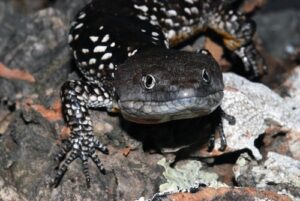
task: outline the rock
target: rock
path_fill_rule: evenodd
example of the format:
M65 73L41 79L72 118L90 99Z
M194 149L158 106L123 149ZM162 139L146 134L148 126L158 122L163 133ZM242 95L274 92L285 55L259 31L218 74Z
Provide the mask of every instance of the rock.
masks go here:
M20 194L15 187L11 186L12 185L5 184L3 178L0 177L0 199L4 201L28 201L28 199L27 199L21 195Z
M69 68L69 62L71 58L67 46L67 32L68 24L62 13L56 10L49 8L38 12L28 16L23 16L20 20L13 24L15 27L11 28L10 32L7 27L7 32L2 33L5 37L9 37L9 42L4 42L5 46L3 47L6 51L0 51L0 61L5 64L8 68L26 71L32 75L43 87L33 87L31 83L20 80L14 80L0 79L0 85L3 86L0 90L0 97L8 97L12 100L28 97L34 93L43 94L47 87L58 88L61 84L61 80L66 79ZM14 31L14 29L23 30L21 31ZM8 17L9 19L15 16ZM50 102L48 100L44 102Z
M225 95L222 103L222 107L228 114L233 115L236 119L236 125L229 125L227 121L224 121L224 130L227 137L228 147L228 151L241 150L246 148L251 150L256 159L261 159L262 157L259 151L255 145L255 141L260 135L264 134L266 129L272 124L277 124L284 128L299 131L299 113L293 109L295 102L293 99L288 98L284 99L267 87L261 84L251 82L243 78L231 73L224 73L225 91Z
M263 46L267 51L269 53L276 58L287 58L287 56L295 54L300 45L300 38L298 32L300 25L300 15L299 11L292 9L288 9L280 12L265 13L261 13L255 16L255 20L257 24L257 33L259 37L262 40Z
M300 109L299 105L300 99L300 66L297 66L291 73L290 71L290 75L284 83L283 86L285 86L288 90L287 92L288 96L284 98L289 102L295 114L296 121L300 122ZM294 159L300 160L300 151L299 153L300 147L300 135L299 130L295 130L290 132L289 132L287 138L288 136L289 142L288 140L289 149Z
M242 154L238 160L234 169L235 178L238 184L241 186L255 187L261 189L265 189L283 194L289 195L293 200L298 201L300 200L300 161L294 159L289 157L278 154L273 152L269 152L266 160L261 163L254 161L246 154Z

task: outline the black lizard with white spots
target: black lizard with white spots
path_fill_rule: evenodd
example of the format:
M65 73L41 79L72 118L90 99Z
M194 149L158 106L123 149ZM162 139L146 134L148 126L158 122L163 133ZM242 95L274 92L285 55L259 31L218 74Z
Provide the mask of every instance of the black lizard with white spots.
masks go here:
M197 53L189 53L168 49L197 34L209 28L220 34L226 47L240 57L247 71L251 72L254 77L260 76L260 70L263 65L262 59L253 46L252 39L255 29L254 23L243 15L231 9L230 5L224 0L98 0L94 0L80 11L72 23L68 39L77 65L84 78L85 79L68 81L63 86L61 92L63 111L66 121L71 130L71 136L63 145L61 151L56 158L60 163L53 185L58 185L68 167L77 157L83 161L83 169L88 186L90 185L90 177L88 169L88 158L92 159L102 173L105 173L104 167L96 153L96 149L107 155L108 149L94 136L92 124L89 114L89 108L105 108L110 112L119 111L125 119L136 122L150 124L208 115L214 111L220 111L221 116L232 121L231 117L223 112L219 106L223 97L223 83L222 74L218 65L208 51L202 50ZM221 149L225 149L226 143L220 120L219 125L222 145ZM209 143L212 147L214 135Z

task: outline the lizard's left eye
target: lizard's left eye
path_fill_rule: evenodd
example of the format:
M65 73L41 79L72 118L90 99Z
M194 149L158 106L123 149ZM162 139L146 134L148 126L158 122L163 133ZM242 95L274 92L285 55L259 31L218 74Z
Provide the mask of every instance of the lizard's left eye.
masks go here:
M203 69L202 72L202 79L205 83L209 84L211 79L210 80L210 76L206 69Z
M148 75L142 77L142 81L144 85L145 88L147 89L151 89L155 86L156 82L156 81L153 75L149 74L146 74Z

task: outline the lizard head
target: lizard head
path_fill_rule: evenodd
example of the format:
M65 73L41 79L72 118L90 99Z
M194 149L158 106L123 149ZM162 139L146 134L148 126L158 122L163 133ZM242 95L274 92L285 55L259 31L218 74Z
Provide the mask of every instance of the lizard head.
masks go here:
M124 118L131 121L139 123L160 123L173 120L198 117L207 115L214 111L221 103L224 87L222 73L217 63L207 50L202 50L198 53L184 52L180 51L154 48L139 53L125 61L117 70L114 84L116 91L116 97L118 106Z

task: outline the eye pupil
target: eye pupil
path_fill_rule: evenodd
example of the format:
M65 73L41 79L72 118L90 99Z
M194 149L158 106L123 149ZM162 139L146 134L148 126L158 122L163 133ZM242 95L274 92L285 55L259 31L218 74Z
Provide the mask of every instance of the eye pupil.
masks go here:
M143 76L142 80L146 89L152 89L155 85L156 81L154 77L152 75L148 74L149 75Z
M202 78L205 83L210 83L210 76L208 72L207 73L206 69L203 69L202 72Z

